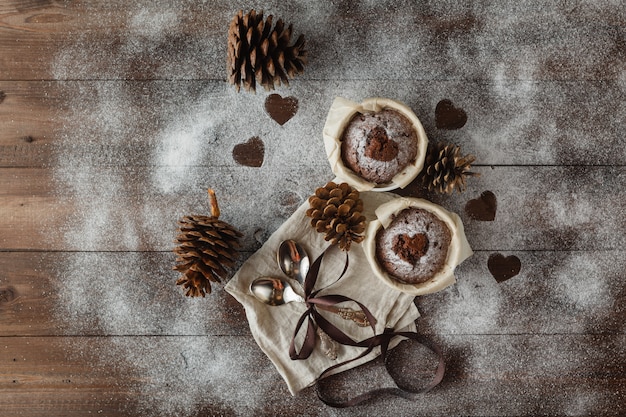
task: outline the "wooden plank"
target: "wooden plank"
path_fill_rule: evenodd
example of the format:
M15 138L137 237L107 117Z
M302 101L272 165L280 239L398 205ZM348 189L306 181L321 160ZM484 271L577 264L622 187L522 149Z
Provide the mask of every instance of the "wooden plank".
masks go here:
M299 111L285 126L278 125L263 109L268 92L238 94L225 82L226 28L236 9L231 2L23 1L0 2L0 313L0 416L103 415L583 415L626 415L625 271L626 257L624 100L626 13L620 2L582 2L503 1L492 4L402 0L394 2L332 2L311 8L308 2L258 5L294 24L295 33L305 33L310 60L305 73L277 93L299 99ZM277 372L252 339L242 308L217 285L211 299L187 299L174 284L172 242L179 216L207 210L206 187L216 187L223 217L244 231L244 260L318 187L331 178L321 142L321 130L332 99L338 95L357 100L370 96L393 97L410 105L423 122L431 140L454 142L476 157L481 178L472 179L466 194L428 197L461 215L475 254L457 269L457 284L439 293L417 298L419 331L442 345L449 366L445 380L436 390L411 401L383 396L356 409L334 410L320 404L312 387L292 399ZM340 397L391 384L378 361L328 381L329 394ZM428 375L434 359L410 345L390 358L402 378ZM437 128L435 106L445 98L467 114L467 123L458 130ZM265 152L261 168L244 167L235 160L233 150L255 136L265 143ZM488 190L498 199L495 221L478 221L466 205ZM520 273L499 283L491 273L495 254L520 259ZM426 195L414 183L403 194Z
M618 231L626 225L623 215L626 205L621 183L626 179L623 167L588 167L562 166L558 167L497 167L476 169L482 176L470 180L472 184L465 193L448 196L431 196L433 201L461 215L470 244L476 249L493 251L508 250L621 250L623 243ZM466 207L471 200L478 199L484 191L491 191L496 196L497 209L494 221L483 221L472 219L468 214Z
M60 121L55 115L58 110L58 91L54 89L56 83L34 82L0 82L0 124L2 128L0 132L0 166L41 166L48 162L51 154L51 144L58 142Z
M582 251L529 252L507 251L504 255L517 257L521 262L520 273L499 284L489 270L489 258L496 252L484 251L476 253L456 269L457 283L442 292L416 298L416 304L422 316L418 321L419 330L444 339L460 334L579 334L624 333L626 283L622 277L626 264L626 254L623 250L609 251L586 250Z
M242 307L216 283L214 292L205 299L187 299L175 284L178 274L171 270L175 257L170 253L45 253L0 253L0 336L87 335L247 335L249 331ZM626 285L620 276L626 267L626 253L622 251L589 251L581 252L505 252L519 258L522 264L520 274L498 284L488 270L488 261L493 252L478 252L456 270L457 283L445 291L417 298L416 303L423 316L417 321L420 330L442 338L453 338L459 334L587 334L624 333ZM244 253L241 262L251 254Z
M185 297L180 287L174 285L179 274L173 271L174 253L108 253L8 252L0 255L0 336L95 335L243 335L250 334L243 309L234 298L221 289L222 285L214 284L214 293L206 299L196 299Z
M624 15L618 4L584 5L573 7L569 4L549 5L536 0L522 6L514 1L477 5L435 5L405 1L389 7L383 5L327 6L316 8L294 5L276 6L265 10L294 23L296 34L304 33L308 40L309 62L305 77L315 79L490 79L496 77L507 79L618 79L624 64ZM4 80L50 79L225 79L226 34L229 22L238 9L229 2L223 1L200 4L154 4L150 2L75 2L59 4L44 1L26 2L19 6L5 5L0 13L0 47L4 50L0 63Z
M236 166L232 153L234 146L257 136L265 143L265 160L294 165L326 163L321 133L331 102L338 95L357 101L374 96L390 97L407 103L421 120L431 141L456 142L465 152L477 155L477 165L624 165L626 144L621 115L626 113L626 105L619 82L464 81L460 80L411 81L409 89L406 80L374 80L352 81L300 80L279 92L284 96L293 96L299 100L299 110L283 127L270 118L263 105L268 94L236 94L223 81L77 82L0 82L0 90L6 95L0 107L0 167L27 167L69 165L158 166L167 165ZM449 130L437 127L435 108L442 99L448 99L468 117L463 129Z
M123 387L125 383L128 387L132 375L128 375L122 378L110 366L80 357L80 348L88 348L98 344L88 338L82 339L78 348L75 340L71 338L10 338L2 338L1 348L2 352L0 363L0 391L2 398L0 405L3 415L43 415L47 412L51 415L79 415L88 411L112 412L123 407L128 390Z
M444 344L449 367L443 383L433 391L411 401L383 395L352 410L333 410L319 403L313 388L306 389L295 397L291 397L279 375L250 337L127 337L123 338L107 337L5 337L1 339L0 376L1 409L4 416L24 415L42 416L101 414L108 415L133 415L149 413L154 416L212 414L228 415L264 413L268 410L289 414L353 414L383 415L391 410L396 415L561 415L565 414L611 416L624 413L625 364L624 335L569 335L543 336L523 335L460 336ZM330 394L340 398L378 387L392 386L379 360L325 381ZM404 374L403 378L413 385L429 372L430 359L415 345L402 345L391 357L390 370Z
M220 197L223 217L244 232L244 250L254 250L301 205L316 188L332 178L326 166L285 166L282 161L270 161L263 168L231 167L161 167L156 169L76 166L54 169L0 169L0 247L4 250L121 251L170 251L176 230L176 221L184 214L208 212L206 187L214 187ZM431 196L432 200L462 216L470 244L477 250L503 251L538 250L622 250L626 242L626 223L624 219L626 179L624 167L502 167L476 167L482 176L470 180L467 192L448 196ZM492 191L498 200L495 221L472 220L465 208L470 200L479 198L485 190ZM419 195L409 190L409 195Z

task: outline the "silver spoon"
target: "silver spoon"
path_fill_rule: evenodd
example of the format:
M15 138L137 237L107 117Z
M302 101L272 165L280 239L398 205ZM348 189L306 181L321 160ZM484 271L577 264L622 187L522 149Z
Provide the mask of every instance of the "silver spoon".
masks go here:
M299 302L304 303L305 301L302 297L295 293L290 284L286 281L278 278L268 277L262 277L254 280L250 286L250 290L255 297L264 303L273 306L277 306L292 302ZM362 327L366 327L370 325L369 321L363 311L359 310L356 311L349 308L344 308L317 304L318 308L334 313L338 315L345 320L350 320Z
M304 302L303 298L296 294L288 282L277 278L267 277L263 277L254 280L250 287L251 292L261 301L272 306L277 306L294 301L299 302ZM328 357L334 361L337 357L337 347L333 340L320 328L316 326L316 331L318 335L323 353Z
M296 280L301 283L303 283L310 267L309 258L304 248L293 240L289 239L282 242L279 246L277 253L277 260L280 267L284 274L288 277Z
M291 239L287 239L280 243L277 253L277 257L278 263L282 271L289 277L303 284L310 266L308 255L303 247L295 241ZM368 327L370 324L364 313L360 310L356 311L349 308L340 308L332 306L328 306L318 305L318 308L337 314L345 320L351 320L361 327Z
M277 306L294 301L304 303L305 300L300 296L296 294L290 284L282 279L269 277L262 277L254 280L250 286L250 291L261 301L272 306Z

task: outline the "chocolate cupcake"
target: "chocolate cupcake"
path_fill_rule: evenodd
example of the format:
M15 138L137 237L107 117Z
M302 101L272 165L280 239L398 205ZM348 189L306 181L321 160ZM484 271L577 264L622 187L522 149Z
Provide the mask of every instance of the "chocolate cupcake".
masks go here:
M387 228L380 228L376 237L376 258L383 269L395 279L408 284L422 283L430 279L445 266L448 250L451 240L451 231L445 223L432 213L426 210L417 208L407 208L396 215Z
M403 104L393 100L381 98L369 98L358 104L337 96L330 108L323 132L325 148L331 168L339 180L348 183L359 191L385 191L408 185L422 169L428 143L424 129L412 110Z
M374 273L388 285L400 291L414 295L421 295L441 290L455 282L454 268L473 253L465 236L462 222L458 216L429 201L415 198L395 198L376 209L377 219L370 222L366 234L366 239L363 245L366 256Z
M343 164L365 180L378 184L387 184L410 163L414 162L417 155L417 147L418 139L416 131L409 119L397 111L387 108L379 112L358 113L352 119L345 129L341 141L341 156Z

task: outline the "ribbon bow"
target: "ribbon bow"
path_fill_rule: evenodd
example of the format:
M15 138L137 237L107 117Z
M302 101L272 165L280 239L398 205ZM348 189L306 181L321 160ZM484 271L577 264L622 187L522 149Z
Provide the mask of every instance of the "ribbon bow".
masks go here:
M382 334L376 334L375 325L377 321L370 311L361 303L349 297L341 295L318 295L324 288L314 291L322 260L328 249L315 260L307 274L304 283L305 301L307 308L298 321L290 344L289 355L292 360L300 360L307 359L314 350L317 336L316 325L338 343L345 345L366 348L363 352L356 357L334 365L323 371L318 378L317 392L320 399L329 406L342 408L356 405L371 398L376 395L384 393L410 398L415 394L426 392L432 389L442 381L445 371L445 365L442 351L434 344L427 339L414 332L397 332L390 328L386 328ZM380 346L381 354L387 368L386 354L392 339L398 336L414 340L430 349L438 355L439 362L433 378L427 386L420 389L386 388L370 391L346 401L337 401L325 398L319 385L319 381L332 370L357 360L369 354L375 347ZM317 310L318 305L321 309L343 302L354 302L359 306L365 315L373 332L372 336L361 341L355 341L323 317ZM308 320L305 338L300 350L296 350L295 341L296 337L306 320ZM349 259L347 251L344 269L335 282L342 278L348 269Z
M327 320L317 311L317 305L322 309L344 302L354 302L359 306L367 319L374 335L376 334L375 327L377 321L370 311L361 303L349 297L335 294L318 296L318 293L324 289L314 290L323 258L328 249L327 248L312 264L305 278L304 284L305 302L307 309L300 318L297 324L289 349L289 355L292 360L300 360L307 359L314 350L317 338L316 325L320 327L330 337L337 342L341 344L353 346L359 346L359 342L355 341L334 325ZM299 351L297 351L295 344L296 337L306 320L308 320L306 333L304 341ZM335 282L342 278L348 269L349 261L348 253L346 251L346 261L342 272Z

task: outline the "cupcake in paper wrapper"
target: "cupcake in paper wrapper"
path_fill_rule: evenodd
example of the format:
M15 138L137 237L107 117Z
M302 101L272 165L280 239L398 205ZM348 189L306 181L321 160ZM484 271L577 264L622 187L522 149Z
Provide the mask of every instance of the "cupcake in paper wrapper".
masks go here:
M340 181L345 181L360 191L386 191L407 186L422 170L427 149L428 139L421 123L411 109L402 103L387 98L368 98L359 104L338 96L332 104L327 117L323 132L325 148L332 171Z
M404 293L417 296L439 291L455 283L454 268L473 254L465 235L463 225L458 215L426 200L415 198L396 198L378 207L375 212L377 219L370 222L363 245L364 252L375 275L386 284L395 289Z

